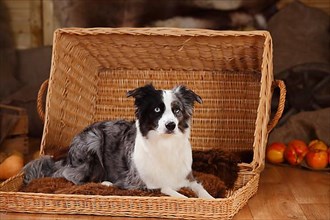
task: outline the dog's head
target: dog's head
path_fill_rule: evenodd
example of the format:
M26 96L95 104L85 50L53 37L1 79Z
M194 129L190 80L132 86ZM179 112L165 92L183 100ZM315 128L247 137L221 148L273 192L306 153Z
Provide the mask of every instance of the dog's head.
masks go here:
M191 90L182 85L176 87L171 90L157 90L150 84L147 85L128 92L126 96L130 97L131 96L135 98L136 116L142 135L146 137L151 130L161 135L186 133L190 126L190 121L192 114L194 102L202 103L202 98Z

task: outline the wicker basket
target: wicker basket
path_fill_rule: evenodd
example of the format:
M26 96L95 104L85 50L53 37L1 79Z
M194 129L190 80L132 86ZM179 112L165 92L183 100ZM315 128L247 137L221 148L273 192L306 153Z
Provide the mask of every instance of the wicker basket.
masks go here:
M231 219L257 191L260 173L264 166L265 148L269 131L275 126L283 111L285 96L285 87L282 81L274 81L272 73L272 42L269 33L265 31L244 32L162 28L152 29L144 28L140 29L126 28L112 29L98 28L94 29L60 29L55 32L51 72L48 87L44 130L41 147L42 153L51 155L68 145L73 136L94 121L119 118L132 119L134 115L133 100L125 97L126 91L151 82L158 88L169 89L178 84L185 84L203 98L204 103L196 106L194 113L191 142L194 149L203 150L221 148L234 151L254 149L253 163L240 165L240 173L234 189L228 193L226 198L212 200L196 199L179 199L167 197L154 198L148 197L133 197L39 194L16 192L22 183L22 173L0 185L0 211L67 214L85 214L138 217L154 217L196 219ZM278 111L269 123L271 95L275 86L280 87L281 95Z

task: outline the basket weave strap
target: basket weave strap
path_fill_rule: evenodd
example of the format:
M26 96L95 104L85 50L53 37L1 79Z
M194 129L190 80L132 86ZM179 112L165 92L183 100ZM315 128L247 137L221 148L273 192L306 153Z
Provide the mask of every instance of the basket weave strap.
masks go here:
M48 83L49 81L48 79L44 81L41 86L38 92L37 101L37 110L40 118L44 123L45 117L44 107L43 98L44 96L48 87Z
M269 133L277 124L282 115L285 106L286 92L286 87L283 81L281 80L275 80L273 84L273 88L271 89L275 89L277 86L280 90L280 95L279 99L278 108L273 118L269 123L267 128L268 132Z

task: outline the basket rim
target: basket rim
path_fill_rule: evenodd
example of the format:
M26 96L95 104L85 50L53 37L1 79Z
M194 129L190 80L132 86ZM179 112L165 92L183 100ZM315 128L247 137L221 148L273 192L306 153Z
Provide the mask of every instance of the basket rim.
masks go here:
M165 197L133 196L110 196L90 195L68 194L31 193L23 192L12 192L0 191L0 196L4 199L11 198L15 201L22 199L22 201L35 199L40 200L41 204L45 199L49 201L56 202L60 200L65 202L74 203L81 201L85 201L89 209L80 214L89 215L117 216L144 217L155 217L193 219L217 219L225 214L228 217L225 219L230 219L241 209L246 205L248 201L257 191L258 185L254 185L259 182L260 174L255 172L252 177L241 187L228 197L224 198L211 199L191 198L178 198L163 196ZM98 211L87 203L91 201L94 201L102 203L120 203L124 201L130 201L129 203L135 204L138 202L154 203L155 202L161 206L169 206L171 204L176 204L176 207L199 207L203 206L205 210L201 213L196 214L192 213L188 214L182 210L177 213L171 209L161 213L161 215L153 213L138 215L131 213L133 211L122 211L119 207L119 213L118 215L111 211ZM75 213L75 210L72 211L69 206L63 209L65 210L48 210L41 209L37 212L34 207L27 206L22 208L14 204L8 205L4 204L0 206L0 211L22 212L37 213L43 213L56 214L54 213L66 214ZM142 206L141 210L138 206L138 210L140 214L145 211ZM215 212L204 212L211 209L218 210ZM227 212L223 213L221 210L226 207ZM236 200L242 199L241 203ZM152 206L151 210L156 211ZM17 174L16 178L20 178ZM57 207L56 205L50 207Z
M269 31L263 30L244 31L224 30L198 29L199 28L180 28L164 27L160 28L152 27L137 28L125 27L113 28L107 27L85 28L79 28L75 27L73 28L60 28L55 30L54 34L63 34L86 35L111 35L115 34L122 35L135 35L158 36L204 36L208 37L227 36L239 37L240 36L246 36L250 37L255 36L261 36L266 38L270 38L271 36Z

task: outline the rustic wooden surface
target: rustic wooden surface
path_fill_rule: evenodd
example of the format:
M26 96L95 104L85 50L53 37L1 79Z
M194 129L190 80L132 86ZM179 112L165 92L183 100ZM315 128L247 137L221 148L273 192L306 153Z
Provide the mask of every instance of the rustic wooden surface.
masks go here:
M330 172L319 172L287 167L276 166L267 164L265 169L262 173L258 192L238 214L234 218L234 220L283 220L287 219L306 220L330 220ZM101 220L108 219L119 220L128 219L125 217L120 218L97 216L75 215L60 215L13 213L0 213L0 220L11 219L42 220L64 219L95 220ZM145 218L138 218L138 220L142 220ZM152 220L150 217L146 219Z

